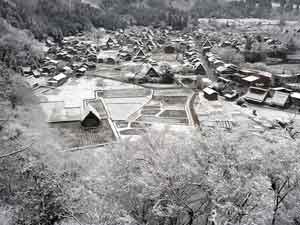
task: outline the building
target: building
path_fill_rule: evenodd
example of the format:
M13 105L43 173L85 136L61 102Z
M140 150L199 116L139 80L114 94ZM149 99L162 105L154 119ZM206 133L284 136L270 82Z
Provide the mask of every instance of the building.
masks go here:
M32 71L31 67L22 67L21 69L22 75L26 77L27 76L28 76L32 75Z
M39 78L41 75L40 71L36 70L33 70L32 73L35 78Z
M96 109L89 105L83 110L83 111L80 123L81 123L81 126L85 128L95 128L100 126L101 124L101 118L99 114Z
M143 50L141 49L139 49L136 54L135 57L136 58L144 58L146 56Z
M291 95L291 100L292 104L297 105L295 106L300 106L300 93L298 92L293 92Z
M195 74L206 75L206 71L202 63L200 62L199 62L195 64L194 69Z
M268 90L266 89L255 87L249 87L247 94L244 97L245 100L251 103L259 104L263 104L266 99L268 95Z
M287 55L286 60L288 63L293 64L300 64L300 55L299 54L296 54L292 55Z
M161 77L160 73L153 67L150 67L147 71L145 75L146 77L157 78Z
M68 78L64 73L61 73L53 77L48 80L48 84L49 86L53 86L57 87L61 85L66 82Z
M214 90L208 87L204 89L203 88L204 97L208 100L210 101L214 101L218 100L218 93Z
M265 71L256 71L255 76L259 77L259 82L263 84L266 88L267 87L271 86L272 82L272 77L274 76L270 73Z
M241 79L241 82L246 85L249 86L253 86L257 83L259 83L259 79L260 81L259 77L252 75L245 77Z
M273 81L273 85L276 86L282 86L287 84L288 83L298 83L300 80L300 74L293 75L289 74L274 74L272 79Z
M169 45L164 48L164 52L167 54L174 54L176 50L174 46L170 45Z
M270 104L270 105L282 108L287 108L290 102L290 93L279 91L274 91L273 95L269 102Z

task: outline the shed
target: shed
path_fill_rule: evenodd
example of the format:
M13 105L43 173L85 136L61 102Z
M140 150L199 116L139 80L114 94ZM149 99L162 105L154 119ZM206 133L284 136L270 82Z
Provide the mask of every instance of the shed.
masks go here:
M210 101L214 101L218 100L218 93L214 90L208 87L204 89L203 88L204 97L208 100Z

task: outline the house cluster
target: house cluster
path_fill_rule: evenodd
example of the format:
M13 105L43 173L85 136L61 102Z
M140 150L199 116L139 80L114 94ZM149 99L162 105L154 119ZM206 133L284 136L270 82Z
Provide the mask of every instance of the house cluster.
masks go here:
M206 61L209 66L213 71L217 79L215 82L206 82L207 84L204 88L204 96L211 100L216 100L219 94L228 100L234 100L239 98L238 104L244 105L244 101L256 104L264 104L275 107L286 108L293 106L299 107L300 87L300 74L287 74L283 73L277 74L255 69L244 68L233 64L225 63L218 55L213 53L205 48L203 48L203 54Z
M127 82L138 83L168 83L179 82L191 84L195 87L203 89L205 97L211 100L217 99L220 94L228 100L234 100L240 97L249 102L281 107L288 107L292 105L300 106L300 74L274 74L264 71L240 67L234 64L227 63L220 57L212 51L213 47L230 47L245 55L248 48L257 49L262 45L267 49L267 56L270 62L278 63L280 58L297 61L297 55L282 55L283 43L273 38L248 34L231 33L219 35L215 33L206 33L197 31L187 32L177 31L167 28L133 27L129 29L114 31L107 31L100 37L96 38L89 35L82 35L65 37L59 45L49 40L45 43L48 48L46 56L40 63L38 68L34 67L21 67L22 75L36 78L46 77L48 86L60 86L71 77L80 77L90 70L95 70L99 64L115 65L127 62L136 65L136 70L130 73L124 72L124 78ZM157 53L176 55L176 66L164 63L152 56ZM208 70L213 70L215 81L208 79Z
M49 40L46 41L47 48L46 57L41 60L38 64L33 67L22 67L21 71L24 77L31 77L38 78L42 77L47 79L47 83L43 85L58 87L67 81L70 76L79 77L84 75L88 70L92 70L96 68L96 62L95 57L97 54L97 50L96 45L88 41L84 41L84 39L82 36L76 37L67 37L63 39L61 44L59 45Z
M172 46L164 46L166 39L167 41L169 30L156 30L148 28L134 28L134 29L115 31L106 31L103 37L99 37L97 40L89 35L83 35L65 37L59 44L55 43L49 39L46 42L47 49L46 53L46 57L39 61L38 65L23 67L21 69L23 76L28 77L38 78L42 77L47 79L46 85L51 86L60 86L70 77L79 77L84 75L87 71L96 69L97 64L103 63L113 65L128 61L139 62L152 65L150 66L158 66L158 63L150 58L151 52L157 49L165 47L167 53L171 53L175 52ZM150 70L156 70L159 75L158 68ZM157 82L154 78L153 82ZM145 69L144 68L142 72L143 74Z

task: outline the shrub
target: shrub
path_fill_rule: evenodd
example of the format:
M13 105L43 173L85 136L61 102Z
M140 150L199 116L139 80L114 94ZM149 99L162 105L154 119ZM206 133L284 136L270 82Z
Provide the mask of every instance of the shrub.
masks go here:
M223 60L227 63L231 63L239 65L245 62L245 60L244 56L235 49L231 47L227 47L223 48L216 47L212 49L212 53L213 52L219 56Z

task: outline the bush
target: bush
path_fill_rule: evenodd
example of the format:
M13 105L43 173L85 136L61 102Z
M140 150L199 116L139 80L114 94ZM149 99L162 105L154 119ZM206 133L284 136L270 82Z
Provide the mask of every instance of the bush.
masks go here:
M212 53L213 52L219 56L223 60L227 63L230 63L239 65L245 62L245 60L244 56L235 49L231 47L219 48L220 47L215 47L212 49Z

